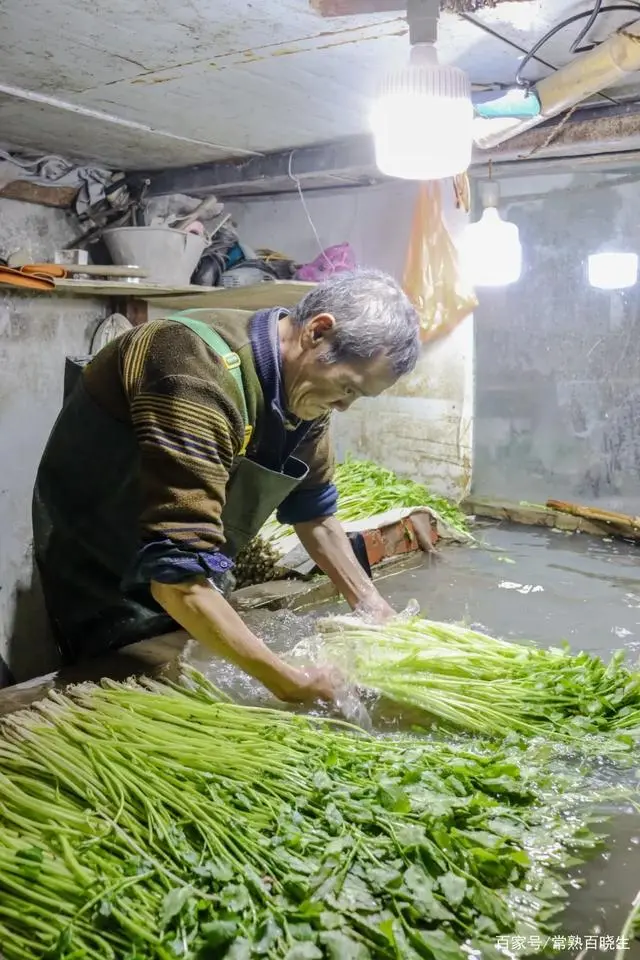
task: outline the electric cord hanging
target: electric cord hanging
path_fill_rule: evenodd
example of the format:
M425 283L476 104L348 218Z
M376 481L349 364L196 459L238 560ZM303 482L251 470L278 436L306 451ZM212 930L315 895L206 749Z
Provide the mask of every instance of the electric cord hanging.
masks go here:
M588 36L596 21L601 11L603 0L597 0L592 10L588 21L579 33L571 45L570 50L571 53L575 53L580 52L580 45L584 39Z
M587 18L592 19L594 10L579 13L565 19L553 27L541 38L534 45L523 58L518 67L515 74L515 81L518 86L526 88L532 85L530 81L522 77L522 73L541 48L554 36L571 24ZM610 12L626 11L640 13L640 3L634 3L629 0L625 3L607 5L598 7L598 15Z

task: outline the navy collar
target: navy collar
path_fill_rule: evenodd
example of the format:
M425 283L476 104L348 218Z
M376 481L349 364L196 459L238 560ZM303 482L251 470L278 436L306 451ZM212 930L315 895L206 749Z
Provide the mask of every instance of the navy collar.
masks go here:
M255 459L278 470L299 444L312 425L314 421L301 421L287 412L282 372L278 325L281 318L287 315L287 308L277 307L258 311L252 318L250 329L250 337L257 375L262 388L267 416L267 428L264 432L264 439Z
M251 322L250 336L258 377L261 384L266 405L288 430L295 430L303 423L287 411L283 379L279 339L279 320L289 312L284 308L279 307L268 310L257 311Z

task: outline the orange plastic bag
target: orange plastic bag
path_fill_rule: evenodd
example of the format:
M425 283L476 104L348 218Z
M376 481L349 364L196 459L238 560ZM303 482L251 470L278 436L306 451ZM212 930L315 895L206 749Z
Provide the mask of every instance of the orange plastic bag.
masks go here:
M416 307L420 318L422 342L428 342L446 335L474 310L478 302L472 289L460 275L457 250L445 226L442 214L442 201L440 181L421 183L413 220L403 283L404 290ZM468 206L468 190L466 178L454 180L454 188L457 206Z

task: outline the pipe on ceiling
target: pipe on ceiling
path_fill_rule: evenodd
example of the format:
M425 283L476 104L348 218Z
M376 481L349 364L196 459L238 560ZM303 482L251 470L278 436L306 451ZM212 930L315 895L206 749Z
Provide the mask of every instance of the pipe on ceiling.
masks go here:
M509 118L475 118L474 123L474 142L479 149L488 149L515 137L609 87L640 69L640 19L627 25L615 32L605 41L592 50L576 57L567 65L535 84L535 91L540 101L541 109L538 116L524 120Z

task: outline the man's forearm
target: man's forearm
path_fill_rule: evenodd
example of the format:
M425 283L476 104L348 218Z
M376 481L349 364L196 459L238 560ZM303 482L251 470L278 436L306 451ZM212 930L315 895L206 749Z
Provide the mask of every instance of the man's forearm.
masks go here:
M190 635L217 654L230 661L260 681L278 697L285 700L290 699L300 683L300 672L286 664L278 657L257 637L250 630L223 596L207 583L192 583L173 585L151 582L151 591L154 598Z
M295 525L295 531L309 555L320 568L333 582L353 609L362 602L373 596L378 596L376 589L355 556L348 538L339 520L333 516Z

